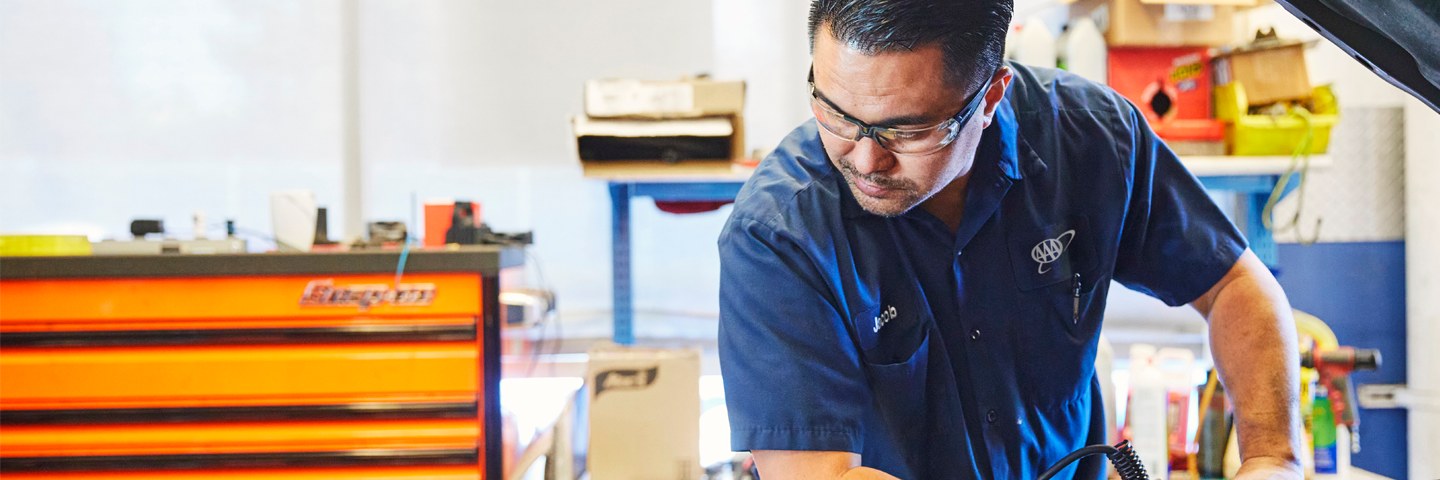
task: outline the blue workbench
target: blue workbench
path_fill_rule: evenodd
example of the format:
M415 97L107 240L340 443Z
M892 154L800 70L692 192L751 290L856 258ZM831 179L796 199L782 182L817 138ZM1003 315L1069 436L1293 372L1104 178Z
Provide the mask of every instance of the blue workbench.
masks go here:
M607 179L612 203L612 263L614 328L613 338L616 343L627 345L634 344L634 303L631 275L631 199L638 197L648 197L658 201L729 201L735 199L748 174L665 175L663 165L650 170L658 175L636 175ZM1290 157L1188 157L1182 160L1207 189L1218 192L1231 192L1237 195L1238 207L1245 217L1236 220L1257 256L1268 265L1276 266L1277 258L1274 238L1261 222L1261 213L1271 192L1290 164ZM1329 164L1329 156L1312 157L1311 168L1323 168ZM1285 194L1300 183L1292 179Z

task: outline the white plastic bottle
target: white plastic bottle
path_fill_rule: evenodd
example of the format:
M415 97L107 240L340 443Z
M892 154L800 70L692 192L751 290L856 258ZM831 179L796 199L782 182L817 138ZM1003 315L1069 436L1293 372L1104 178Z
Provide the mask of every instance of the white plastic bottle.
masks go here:
M1107 48L1103 36L1094 22L1088 17L1082 17L1071 23L1063 47L1068 70L1090 80L1104 84L1108 82Z
M1145 344L1134 344L1130 350L1130 379L1131 393L1127 413L1131 441L1150 478L1158 480L1168 479L1167 382L1156 363L1156 347Z
M1102 333L1098 342L1095 366L1097 378L1101 388L1103 405L1106 416L1106 443L1112 445L1118 442L1118 434L1116 426L1118 424L1116 402L1117 390L1113 376L1115 352L1112 345L1106 336Z
M1037 17L1030 17L1025 23L1019 34L1019 41L1014 50L1016 61L1027 65L1050 68L1055 68L1057 59L1056 44L1055 37L1041 19Z

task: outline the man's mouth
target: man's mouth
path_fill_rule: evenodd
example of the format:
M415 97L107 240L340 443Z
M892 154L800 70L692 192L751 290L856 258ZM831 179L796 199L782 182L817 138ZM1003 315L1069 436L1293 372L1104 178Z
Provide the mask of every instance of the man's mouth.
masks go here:
M865 195L876 198L885 198L895 189L880 186L857 177L853 181L854 185Z

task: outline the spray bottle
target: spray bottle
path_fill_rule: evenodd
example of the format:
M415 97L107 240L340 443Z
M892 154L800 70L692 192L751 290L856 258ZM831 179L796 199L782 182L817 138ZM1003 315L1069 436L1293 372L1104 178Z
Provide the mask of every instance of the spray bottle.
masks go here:
M1314 451L1314 463L1315 479L1341 479L1349 477L1350 457L1349 429L1342 425L1337 425L1327 388L1323 385L1317 385L1315 390L1316 394L1313 404L1312 423L1312 436Z
M1163 376L1167 391L1166 396L1168 443L1168 463L1172 469L1186 469L1190 450L1189 424L1192 402L1191 392L1195 385L1195 359L1192 351L1181 348L1163 348L1158 351L1155 363Z

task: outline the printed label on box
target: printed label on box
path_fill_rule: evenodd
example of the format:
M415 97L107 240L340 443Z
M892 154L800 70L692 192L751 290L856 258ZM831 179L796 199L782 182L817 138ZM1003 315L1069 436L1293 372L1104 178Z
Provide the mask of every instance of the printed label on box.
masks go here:
M587 98L587 113L593 116L624 115L651 113L679 113L688 112L694 109L694 95L693 86L686 84L667 84L645 83L637 81L608 81L590 83Z
M637 369L623 369L609 370L598 373L595 386L596 390L595 397L599 398L601 394L608 390L637 390L645 388L653 384L658 374L658 366L643 370Z
M1202 22L1215 20L1215 10L1213 5L1166 4L1164 10L1163 20L1174 22Z

